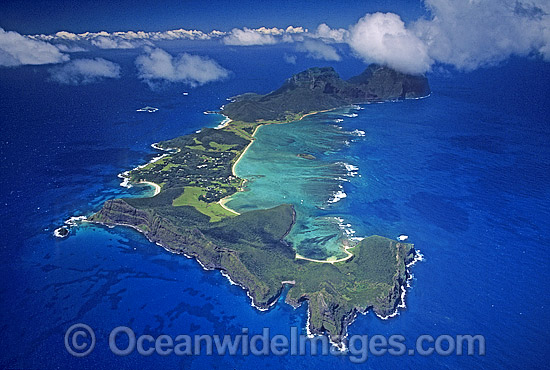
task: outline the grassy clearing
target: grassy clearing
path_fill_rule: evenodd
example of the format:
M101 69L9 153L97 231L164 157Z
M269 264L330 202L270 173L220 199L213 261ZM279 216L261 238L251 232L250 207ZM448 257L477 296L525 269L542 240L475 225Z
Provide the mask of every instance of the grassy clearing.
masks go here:
M193 146L187 146L185 147L191 150L197 150L206 151L206 148L202 145L197 145Z
M228 151L232 148L236 146L234 143L233 145L227 144L220 144L216 142L211 141L209 144L210 147L215 151L223 152Z
M185 187L183 194L173 200L172 205L175 206L191 206L203 214L210 217L210 222L217 222L228 217L234 217L235 214L225 209L218 203L209 203L199 200L200 196L206 193L205 189L198 187Z
M176 167L181 167L180 165L171 163L168 163L166 166L161 169L161 171L169 171L171 168Z

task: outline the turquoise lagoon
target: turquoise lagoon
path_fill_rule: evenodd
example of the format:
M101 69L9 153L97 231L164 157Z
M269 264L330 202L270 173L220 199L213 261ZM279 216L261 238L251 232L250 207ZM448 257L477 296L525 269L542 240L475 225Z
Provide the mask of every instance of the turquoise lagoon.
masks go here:
M256 209L266 209L282 204L292 204L296 212L296 223L286 238L301 256L319 259L345 256L342 245L353 239L354 232L339 213L339 201L346 196L342 184L357 175L357 168L351 163L347 163L341 154L342 150L365 134L361 131L350 132L343 130L339 124L345 119L356 117L360 106L352 106L337 110L308 116L301 120L283 124L262 125L255 134L256 139L234 168L238 176L247 180L243 191L233 195L226 205L240 213Z

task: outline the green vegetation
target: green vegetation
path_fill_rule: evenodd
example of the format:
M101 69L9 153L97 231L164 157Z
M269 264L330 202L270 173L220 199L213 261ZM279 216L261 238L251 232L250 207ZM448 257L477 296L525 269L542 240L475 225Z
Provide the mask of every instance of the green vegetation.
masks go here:
M215 142L211 142L210 141L209 146L214 149L211 150L216 151L223 152L228 151L234 147L235 147L235 144L231 145L227 144L220 144Z
M180 137L167 141L159 143L159 147L171 150L171 154L142 168L135 169L128 174L133 182L146 181L162 184L162 192L177 189L169 193L171 198L159 193L156 198L163 201L162 205L190 206L211 217L212 222L234 215L222 207L217 203L223 198L235 193L241 186L243 180L233 175L232 170L232 165L241 154L253 138L244 130L249 127L257 127L259 124L252 125L242 124L218 130L206 128L197 133ZM237 130L244 132L244 135L239 135Z
M407 75L379 65L371 64L363 73L346 81L341 79L333 68L312 68L297 74L286 80L280 88L266 95L262 95L249 93L233 97L231 102L224 107L223 113L232 119L250 122L259 122L263 120L272 120L289 121L297 119L301 115L308 112L325 110L351 104L398 99L416 98L426 96L431 92L427 79L423 76Z
M161 142L157 144L160 148L171 151L171 154L141 168L134 169L129 174L130 180L134 182L145 181L162 184L162 192L155 197L164 206L189 206L210 217L211 222L216 222L224 218L236 215L222 207L218 202L222 199L237 192L243 184L243 180L233 175L232 166L250 143L254 140L253 135L258 126L265 124L281 123L287 121L272 121L252 122L235 121L221 129L206 128L196 133ZM289 119L301 118L301 115L290 115ZM169 194L164 191L173 189Z
M183 206L191 206L200 212L210 217L210 222L217 222L224 218L234 216L236 214L227 210L217 203L209 203L200 199L205 199L205 195L208 190L198 187L185 187L183 194L173 200L172 205L176 207Z
M221 206L220 200L235 193L242 186L243 180L233 175L232 166L252 141L254 132L261 124L280 123L299 119L307 113L367 100L380 100L386 97L415 97L430 91L424 77L407 76L379 66L369 67L363 74L348 81L341 80L332 68L314 68L293 76L279 89L264 96L250 93L242 95L226 106L224 113L235 120L222 129L205 128L198 132L158 143L159 148L170 151L170 155L129 173L131 182L148 181L163 185L160 193L150 198L119 199L109 201L89 220L110 225L130 225L143 232L150 240L174 251L196 257L206 268L223 270L236 282L248 290L254 304L260 307L269 307L281 293L283 280L293 284L286 297L287 303L297 306L307 299L310 316L309 329L314 333L328 333L335 342L340 342L355 314L371 308L380 315L388 315L394 311L401 299L401 289L407 278L406 264L411 261L415 254L413 245L375 236L362 240L351 250L354 255L342 262L321 263L297 258L293 246L284 240L296 221L292 205L284 204L271 209L252 211L237 215ZM313 155L303 153L297 155L306 160L315 160Z
M168 171L172 168L177 167L182 167L182 165L172 163L168 163L166 166L161 169L161 171Z
M384 316L392 313L400 301L401 287L407 278L406 265L414 255L414 249L411 244L403 243L377 236L364 239L353 250L354 256L343 262L331 263L319 263L296 259L295 250L283 239L295 222L293 207L289 205L282 205L271 209L248 212L216 222L210 222L208 217L189 206L173 207L135 199L108 201L102 210L92 217L90 221L108 224L136 225L151 241L159 242L175 251L195 256L205 267L224 270L232 280L247 288L256 306L269 307L282 292L282 281L293 281L293 287L287 292L286 301L296 307L307 299L310 316L310 330L315 333L328 333L335 342L339 342L356 312L363 312L369 308ZM193 198L198 192L185 194Z

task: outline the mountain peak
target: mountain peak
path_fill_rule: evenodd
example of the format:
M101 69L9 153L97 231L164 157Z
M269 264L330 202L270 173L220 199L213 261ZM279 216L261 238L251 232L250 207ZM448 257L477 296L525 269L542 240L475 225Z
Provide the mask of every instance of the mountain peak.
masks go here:
M416 76L404 74L387 67L374 64L366 68L364 72L346 81L341 79L333 67L314 67L296 74L286 80L280 88L266 95L246 94L237 97L235 101L225 106L223 113L232 119L250 122L254 122L258 120L285 120L294 115L329 109L347 105L375 101L415 98L426 96L430 93L428 82L424 76Z

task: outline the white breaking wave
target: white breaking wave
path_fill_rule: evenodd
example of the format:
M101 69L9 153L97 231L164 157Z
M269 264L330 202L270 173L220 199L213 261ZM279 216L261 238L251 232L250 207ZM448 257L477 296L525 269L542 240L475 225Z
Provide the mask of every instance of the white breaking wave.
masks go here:
M116 176L124 180L120 183L120 186L128 188L130 188L133 186L130 184L130 180L128 176L130 171L124 171Z
M350 223L346 223L343 218L339 217L335 217L336 222L337 220L338 226L343 232L349 240L350 239L355 240L359 240L364 239L359 237L355 237L356 232L353 228L352 230L352 226Z
M76 226L81 222L82 222L88 219L87 218L86 216L74 216L70 218L64 222L67 226L71 227Z
M359 168L353 165L346 163L342 163L345 167L348 172L347 173L348 176L353 177L357 175Z
M65 227L67 226L63 226L54 230L54 236L60 238L64 238L68 236L69 228ZM67 232L67 234L63 234L62 231L62 230L66 230Z
M339 185L340 190L334 193L330 199L327 202L331 204L334 203L335 203L347 197L347 194L344 192L343 187L342 185Z
M218 126L215 127L215 129L221 129L227 126L232 120L228 117L224 115L223 116L225 117L223 121L220 122Z
M129 172L146 167L149 164L154 163L163 158L169 155L170 154L162 154L162 155L155 157L145 164L139 165L133 169L128 171L124 171L116 176L124 180L120 183L120 186L128 188L132 188L132 184L130 182ZM159 147L154 144L150 146L158 150L168 151L171 149L164 149Z
M63 235L62 230L70 231L70 228L77 226L82 222L86 221L88 217L84 216L72 216L64 222L65 225L58 228L54 230L54 236L58 237L59 238L64 238L68 236L68 233L64 234Z

